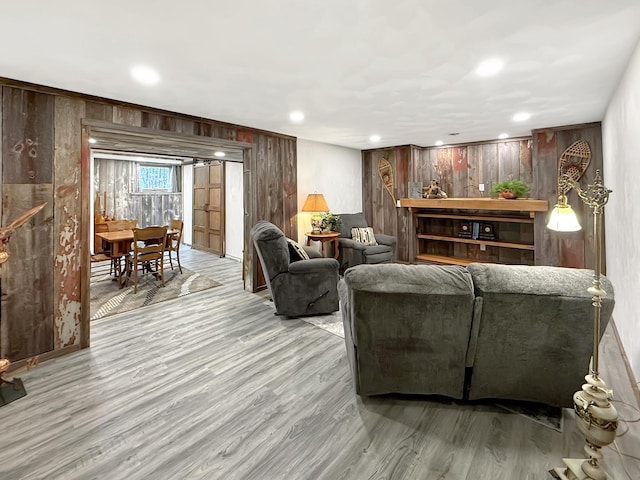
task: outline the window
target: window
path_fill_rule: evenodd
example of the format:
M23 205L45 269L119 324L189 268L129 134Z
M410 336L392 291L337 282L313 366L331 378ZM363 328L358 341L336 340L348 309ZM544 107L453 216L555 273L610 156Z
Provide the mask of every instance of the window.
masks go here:
M172 172L173 168L169 166L161 166L139 165L139 184L140 192L173 192Z

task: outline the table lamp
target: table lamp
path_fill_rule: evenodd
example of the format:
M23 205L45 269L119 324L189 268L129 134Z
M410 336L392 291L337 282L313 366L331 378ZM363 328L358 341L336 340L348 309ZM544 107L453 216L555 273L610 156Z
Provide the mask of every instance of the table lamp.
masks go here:
M587 289L592 296L594 310L593 321L593 355L589 371L585 377L586 383L574 394L573 399L579 430L585 437L586 443L584 450L589 459L563 459L566 465L565 469L557 468L549 472L556 478L567 480L581 479L605 480L607 476L599 462L603 457L601 448L615 441L618 422L618 413L610 401L612 393L599 375L599 356L601 297L607 293L600 286L602 234L601 217L611 191L605 187L598 169L593 183L584 189L568 175L562 174L558 179L559 200L552 212L547 227L553 230L564 232L575 231L581 228L574 212L567 202L565 194L570 188L574 188L579 197L593 211L595 248L595 262L593 286Z
M328 212L329 209L323 194L313 193L314 194L309 194L302 208L303 212L312 212L311 219L312 233L316 234L321 232L322 220L321 212Z

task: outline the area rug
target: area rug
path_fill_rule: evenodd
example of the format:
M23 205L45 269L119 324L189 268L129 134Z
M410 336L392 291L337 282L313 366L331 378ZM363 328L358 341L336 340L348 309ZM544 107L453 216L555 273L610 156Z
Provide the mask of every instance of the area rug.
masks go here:
M173 270L165 270L165 288L152 275L145 275L138 279L137 293L134 294L131 282L129 287L119 289L112 276L105 274L91 278L90 289L90 304L91 320L97 319L165 301L174 299L197 292L220 286L221 284L210 278L184 268L182 275L177 268Z
M494 405L512 413L524 416L530 420L559 432L563 432L563 409L534 403L507 401L502 401ZM301 317L301 320L327 331L344 339L344 334L341 314L339 311L328 315L322 315L310 317Z
M338 311L331 314L308 317L300 317L300 319L304 321L342 338L344 338L344 334L341 313Z

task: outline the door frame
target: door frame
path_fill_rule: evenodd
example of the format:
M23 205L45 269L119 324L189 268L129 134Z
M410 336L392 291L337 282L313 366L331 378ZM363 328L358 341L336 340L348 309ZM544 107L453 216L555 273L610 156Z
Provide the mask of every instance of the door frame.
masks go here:
M256 291L257 279L257 257L250 240L250 230L257 218L257 179L255 174L257 162L256 147L251 143L204 136L172 132L95 120L81 119L81 202L82 208L81 231L81 287L80 343L82 348L90 347L90 313L89 309L90 257L91 244L90 231L90 184L91 180L90 161L91 146L89 142L89 138L97 138L100 150L116 150L125 152L170 155L200 159L221 160L213 155L215 151L223 149L242 151L243 163L243 198L244 220L243 269L244 289L251 292Z

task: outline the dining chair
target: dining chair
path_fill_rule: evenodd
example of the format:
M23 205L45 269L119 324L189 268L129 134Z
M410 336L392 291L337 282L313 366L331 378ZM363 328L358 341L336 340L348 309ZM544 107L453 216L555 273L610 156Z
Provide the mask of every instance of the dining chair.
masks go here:
M133 228L133 249L126 259L126 286L129 286L129 280L133 273L134 293L137 293L138 275L138 270L142 268L142 274L150 273L158 278L158 272L163 287L165 286L164 277L163 259L166 241L167 226L152 226L143 228ZM153 269L151 264L155 264Z
M107 224L103 223L95 223L94 226L94 252L91 256L91 263L100 262L108 260L111 260L110 253L108 247L103 240L96 235L95 234L108 232Z
M107 226L109 232L127 230L132 229L137 227L138 219L128 220L124 219L122 220L113 220L105 222Z
M106 226L108 232L111 232L127 230L131 230L137 227L138 219L134 220L114 220L105 222ZM115 271L117 275L120 275L121 269L121 260L124 255L110 255L112 261L110 270L110 274Z
M181 274L183 273L182 268L180 262L180 258L179 251L183 232L183 228L184 224L182 220L178 219L171 220L170 229L173 230L177 230L178 233L171 235L167 235L167 241L166 250L168 253L168 255L172 271L173 269L172 257L171 252L175 252L176 256L177 263Z

